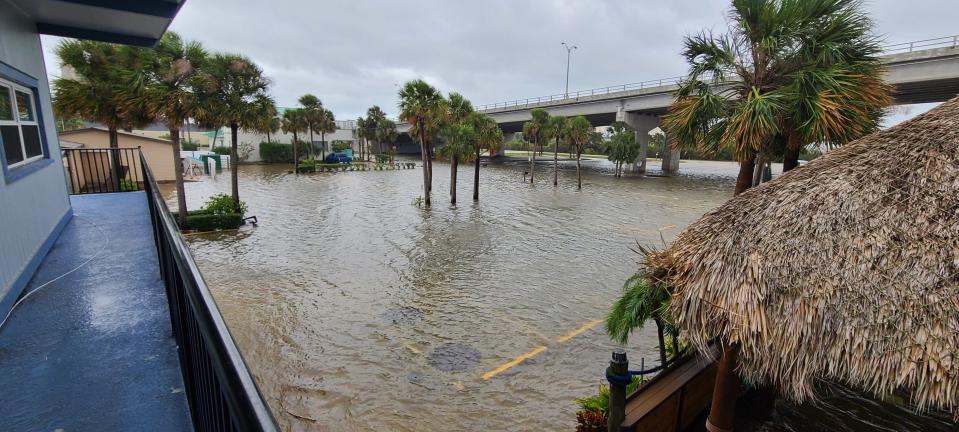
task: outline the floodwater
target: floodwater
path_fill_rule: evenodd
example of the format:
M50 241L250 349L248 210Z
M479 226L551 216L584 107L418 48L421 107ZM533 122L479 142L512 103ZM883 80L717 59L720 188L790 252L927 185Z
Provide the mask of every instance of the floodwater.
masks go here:
M240 166L240 195L260 224L235 231L187 236L194 255L260 388L283 429L345 431L378 429L404 431L488 430L574 430L577 398L593 394L602 382L613 345L598 324L637 265L636 244L661 247L691 222L731 197L736 169L735 164L691 161L681 163L682 176L614 179L607 160L587 161L583 191L576 191L574 171L561 170L558 187L552 187L551 165L538 164L536 186L523 182L526 163L491 164L482 168L480 202L472 202L472 165L460 166L457 206L449 205L449 164L434 163L433 208L427 211L412 204L422 193L422 169L292 175L288 166ZM187 184L189 208L197 208L213 193L229 193L229 175L225 173L214 180ZM633 336L627 349L633 363L658 357L651 327ZM173 185L164 185L169 197Z

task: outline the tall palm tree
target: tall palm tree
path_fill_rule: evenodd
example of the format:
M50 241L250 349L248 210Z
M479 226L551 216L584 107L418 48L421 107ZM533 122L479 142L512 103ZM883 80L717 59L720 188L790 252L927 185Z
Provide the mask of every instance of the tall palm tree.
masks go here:
M524 123L523 130L524 137L529 141L531 146L529 175L530 173L530 183L534 184L534 173L537 147L541 141L545 138L550 122L550 116L547 111L541 108L536 108L531 111L532 119Z
M261 113L259 120L253 129L255 133L266 135L267 143L272 143L272 135L280 131L282 124L281 118L277 116L277 110L274 104L272 107L272 113L270 113L268 109Z
M187 208L183 178L183 165L181 160L180 128L196 111L200 99L193 86L197 84L197 74L207 60L207 53L198 42L185 42L177 33L167 31L163 36L154 50L154 60L147 72L143 91L135 92L134 101L155 118L164 122L168 129L172 147L177 197L179 226L187 227Z
M110 148L118 148L118 130L146 126L150 121L150 115L142 109L142 104L132 103L138 96L134 92L143 88L143 71L148 69L152 61L152 54L150 50L87 40L65 40L57 46L56 53L62 65L73 73L53 81L53 103L57 116L66 118L77 117L102 124L107 127ZM119 176L122 170L119 159L114 156L110 175L115 187L119 187Z
M309 154L311 159L314 158L313 141L314 143L313 134L314 130L318 130L318 127L321 121L323 106L319 98L311 94L306 94L297 99L303 108L303 113L307 123L310 137L309 146Z
M381 139L380 141L380 134L378 130L382 121L386 119L386 115L379 106L375 105L368 109L366 118L368 121L367 125L370 129L371 140L377 144L377 153L381 153L383 152Z
M479 193L480 159L483 150L487 150L491 156L496 153L503 144L503 134L498 124L490 117L482 113L474 112L468 117L467 121L473 128L475 134L475 138L473 148L475 153L474 158L475 170L474 177L473 200L479 201Z
M335 118L333 112L325 108L320 107L318 121L316 126L321 135L322 149L322 156L325 160L327 144L324 136L328 133L334 133L336 130Z
M298 173L299 157L299 145L298 134L308 131L309 125L309 121L306 112L302 109L285 109L282 119L281 126L284 133L290 133L293 135L292 146L294 173Z
M440 155L449 156L451 160L451 185L450 190L451 200L451 204L456 204L457 198L456 190L458 167L458 162L461 158L470 156L474 150L476 135L472 125L466 122L457 122L455 123L447 123L442 126L439 134L443 141L443 146L439 149Z
M569 120L568 129L568 137L570 144L571 152L575 152L577 172L577 188L582 189L581 172L581 156L585 147L590 143L590 133L593 129L591 123L583 116L577 116Z
M455 195L456 177L459 160L463 157L467 157L472 154L472 148L465 142L469 141L470 143L474 140L472 127L468 130L463 128L453 128L461 130L447 130L445 135L441 134L446 141L446 135L456 136L458 142L450 149L443 153L451 158L451 194L453 197L453 202L455 205ZM462 95L456 92L452 92L447 95L445 125L468 125L466 121L469 115L473 113L474 109L472 103ZM444 147L450 143L444 142Z
M392 146L398 135L395 122L389 119L385 118L380 119L375 130L376 130L376 139L379 143L387 145L387 152L389 155L389 163L393 164L393 153Z
M261 68L244 56L233 54L216 54L211 58L203 72L205 77L201 104L196 117L202 123L211 127L229 126L231 133L231 191L235 206L240 209L240 202L238 188L238 133L240 129L253 129L261 117L263 106L274 103L267 92L270 82L264 75Z
M568 122L566 117L560 116L552 116L550 119L547 130L548 136L554 140L554 172L553 185L558 187L558 145L561 139L565 139L567 134Z
M423 162L424 188L424 203L428 208L431 204L430 200L432 173L431 167L432 141L442 123L445 116L445 101L442 95L433 87L422 80L414 80L406 83L399 92L399 99L400 119L410 124L410 134L419 140Z
M358 150L359 159L364 161L364 141L370 133L370 129L368 120L361 116L357 118L355 123L356 125L353 133L356 139L358 146L357 150Z
M773 154L783 154L787 171L796 166L801 147L812 142L838 145L873 131L877 126L883 108L890 103L890 87L881 80L882 65L877 56L880 47L871 32L872 24L857 0L786 1L782 0L733 0L729 15L729 33L718 35L706 32L686 38L683 54L691 67L677 94L677 99L664 119L664 125L679 146L697 146L708 153L730 147L741 164L735 192L740 193L752 186L752 172L757 160Z

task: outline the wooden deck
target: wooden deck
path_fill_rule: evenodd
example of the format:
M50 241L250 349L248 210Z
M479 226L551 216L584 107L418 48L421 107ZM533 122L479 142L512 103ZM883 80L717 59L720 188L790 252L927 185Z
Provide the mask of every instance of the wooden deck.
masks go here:
M632 432L671 432L684 431L693 426L692 422L701 416L711 401L716 372L716 363L700 356L696 356L666 370L655 377L627 397L625 419L620 430ZM716 349L716 356L720 355Z

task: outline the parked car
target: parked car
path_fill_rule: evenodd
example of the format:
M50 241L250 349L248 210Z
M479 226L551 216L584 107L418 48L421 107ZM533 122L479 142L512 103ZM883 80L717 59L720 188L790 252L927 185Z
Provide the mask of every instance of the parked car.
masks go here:
M352 163L352 157L346 153L340 152L334 152L327 155L325 159L325 163Z

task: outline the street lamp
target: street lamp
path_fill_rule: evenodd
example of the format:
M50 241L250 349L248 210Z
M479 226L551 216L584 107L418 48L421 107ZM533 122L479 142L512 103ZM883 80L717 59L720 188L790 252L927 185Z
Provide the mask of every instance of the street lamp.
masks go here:
M579 48L575 45L571 46L564 42L560 42L566 48L567 52L567 60L566 81L565 94L565 98L568 99L569 76L571 51Z

